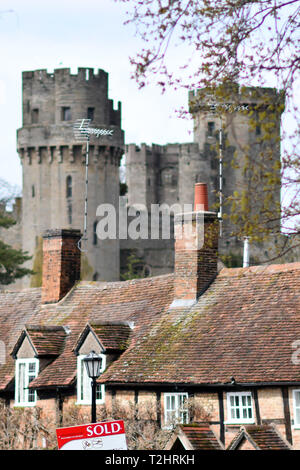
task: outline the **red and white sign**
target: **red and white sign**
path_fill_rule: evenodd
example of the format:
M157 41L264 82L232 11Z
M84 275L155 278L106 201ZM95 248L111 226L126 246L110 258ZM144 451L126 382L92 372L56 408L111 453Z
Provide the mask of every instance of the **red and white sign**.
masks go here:
M104 422L56 429L58 448L61 450L127 450L124 422L123 420L116 420L118 421Z

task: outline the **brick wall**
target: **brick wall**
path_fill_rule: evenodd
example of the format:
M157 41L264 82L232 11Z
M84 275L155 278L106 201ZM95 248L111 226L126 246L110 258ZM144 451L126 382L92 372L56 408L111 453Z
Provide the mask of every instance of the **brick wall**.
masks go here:
M75 282L80 279L80 251L77 245L81 235L79 230L49 230L44 234L43 251L43 272L42 303L52 303L57 302L66 295L68 291L72 288Z
M175 217L175 299L196 300L202 291L206 289L217 273L218 235L218 223L216 214L211 212L203 212L203 217L198 217L197 213L191 213L191 219L184 218L179 215ZM204 224L204 232L200 232L203 230L202 223ZM201 239L203 236L203 244Z

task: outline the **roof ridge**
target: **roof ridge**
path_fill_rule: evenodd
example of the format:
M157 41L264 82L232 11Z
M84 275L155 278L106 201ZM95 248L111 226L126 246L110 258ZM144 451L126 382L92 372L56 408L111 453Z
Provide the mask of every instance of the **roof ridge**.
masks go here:
M293 271L296 270L300 270L300 262L294 262L292 263L277 264L263 265L258 265L247 267L228 268L224 268L218 273L218 277L224 277L228 276L232 277L234 276L249 275L264 274L264 273L268 274Z

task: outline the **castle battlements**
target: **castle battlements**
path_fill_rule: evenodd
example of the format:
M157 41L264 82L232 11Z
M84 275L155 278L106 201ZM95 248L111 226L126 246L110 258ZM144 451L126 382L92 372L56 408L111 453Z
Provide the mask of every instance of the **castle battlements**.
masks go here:
M227 86L223 86L218 88L211 88L207 87L202 89L192 90L188 92L189 110L193 115L199 111L219 112L219 114L223 114L244 111L246 115L248 111L267 109L271 111L277 110L280 114L284 111L285 94L275 88L259 87L250 87L240 86L236 83L232 83Z

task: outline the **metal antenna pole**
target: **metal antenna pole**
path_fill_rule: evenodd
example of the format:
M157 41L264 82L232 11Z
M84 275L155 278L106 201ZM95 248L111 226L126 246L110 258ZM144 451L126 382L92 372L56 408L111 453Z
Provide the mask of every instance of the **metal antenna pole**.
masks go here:
M222 208L223 202L223 139L222 122L222 118L220 115L219 141L219 206L220 204L219 211L219 220L220 218L219 232L220 238L222 235L222 220L223 212Z
M86 152L85 171L85 202L84 219L84 223L83 240L86 241L88 240L87 231L87 224L88 204L88 176L89 156L89 137L86 142ZM83 251L85 250L80 250Z
M81 246L82 241L88 241L87 230L88 201L88 177L89 155L89 145L90 135L93 135L98 138L101 136L108 136L109 139L113 134L114 130L108 129L97 128L91 129L89 126L92 119L77 119L73 126L74 136L76 140L82 142L86 142L86 149L85 172L85 197L84 220L84 224L83 237L79 240L78 245L79 250L85 252L89 250L83 250Z

